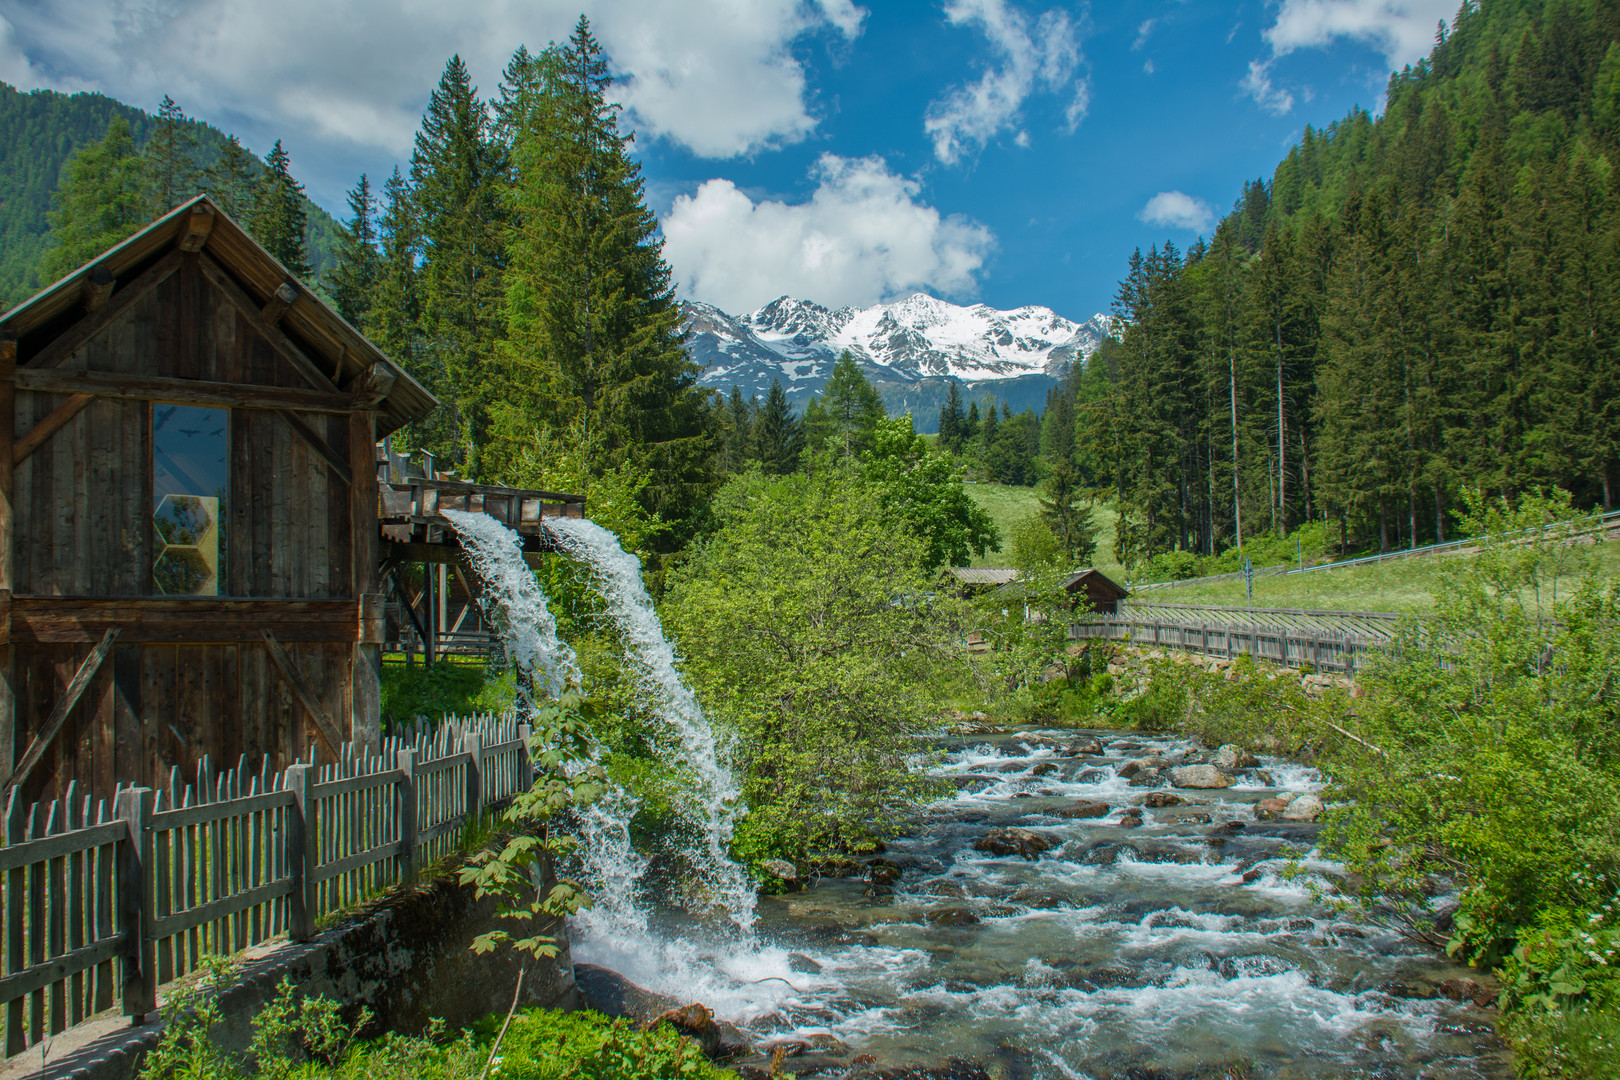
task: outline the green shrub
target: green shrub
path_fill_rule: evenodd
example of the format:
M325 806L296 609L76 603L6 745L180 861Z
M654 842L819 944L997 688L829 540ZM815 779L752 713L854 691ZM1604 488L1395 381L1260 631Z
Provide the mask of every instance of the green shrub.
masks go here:
M624 1019L610 1019L594 1012L564 1012L553 1010L531 1010L516 1015L490 1076L504 1080L734 1080L735 1074L718 1068L706 1060L695 1043L681 1036L667 1024L643 1033ZM480 1025L480 1033L492 1037L500 1018L494 1016Z
M501 712L512 706L516 697L515 675L509 673L492 673L483 661L445 658L430 670L419 664L408 667L391 663L383 667L381 675L381 712L387 724L407 724L418 714L436 722L445 715L463 716L485 712Z

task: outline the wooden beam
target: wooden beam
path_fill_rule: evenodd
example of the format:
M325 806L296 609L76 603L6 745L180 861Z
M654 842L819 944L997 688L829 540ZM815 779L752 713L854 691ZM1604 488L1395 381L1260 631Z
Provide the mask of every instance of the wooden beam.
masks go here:
M467 557L465 553L458 545L414 542L384 542L380 545L388 558L413 563L459 563ZM543 565L543 556L556 549L547 548L540 550L523 550L521 554L528 565L537 569Z
M317 732L325 743L334 761L340 760L339 749L344 740L337 727L325 712L314 690L293 663L291 658L272 630L264 629L262 635L267 648L277 667L314 722Z
M87 312L92 312L103 306L111 297L115 282L114 277L110 269L104 262L95 266L83 280L81 286L84 307Z
M179 251L192 253L201 251L210 235L215 219L214 209L206 204L199 204L189 215L185 232L179 240Z
M219 263L204 252L198 256L198 266L204 277L217 287L239 310L248 322L286 362L299 372L312 388L325 392L336 392L337 388L297 345L277 326L265 321L261 307L253 302L242 288Z
M352 593L359 602L361 618L360 639L354 649L352 661L351 730L357 745L377 746L381 738L381 643L384 636L381 625L382 597L378 595L380 554L378 513L379 485L375 463L376 453L375 413L365 408L350 413L347 437L350 475L351 581ZM375 627L367 616L369 611L376 611Z
M35 736L0 795L0 802L15 788L22 784L39 761L109 653L120 631L115 627L107 630L99 643L83 661L70 682L62 698L58 701L41 729Z
M13 595L10 602L12 643L20 644L56 644L94 642L109 628L119 627L123 644L240 644L258 641L261 630L271 628L283 642L353 643L357 638L358 604L352 599L320 600L290 599L226 599L207 597L125 597L95 598Z
M70 357L92 338L111 324L137 302L149 294L176 272L181 265L182 255L177 251L171 251L113 295L109 301L77 322L28 360L30 369L54 368Z
M346 395L311 390L105 372L25 367L16 370L15 381L18 389L67 394L81 393L122 400L158 400L186 404L277 410L286 409L320 413L347 414L353 412L354 404Z
M278 414L310 445L339 479L346 485L353 485L353 478L349 465L313 427L295 413L287 410L277 410Z
M267 325L275 326L300 295L300 291L294 280L288 279L279 287L260 311L260 316Z
M0 645L0 785L9 782L13 769L15 749L15 700L13 684L13 652L10 642L10 593L14 588L13 565L14 545L13 468L9 457L0 452L0 593L6 597L6 612L4 620L5 643ZM10 445L13 436L15 417L14 397L15 385L13 380L17 347L16 340L0 330L0 446Z
M357 402L367 407L376 407L385 399L397 381L398 373L389 365L379 362L374 362L352 383L350 388Z
M95 399L92 394L76 393L38 422L32 428L13 444L11 459L13 467L19 465L30 455L47 441L53 434L70 421Z

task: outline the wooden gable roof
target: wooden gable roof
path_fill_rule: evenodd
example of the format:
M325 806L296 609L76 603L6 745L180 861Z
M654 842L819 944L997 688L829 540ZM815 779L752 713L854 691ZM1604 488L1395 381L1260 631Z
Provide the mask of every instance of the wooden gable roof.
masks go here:
M186 253L199 253L202 271L246 313L281 355L300 370L314 388L332 390L377 411L377 436L385 435L434 409L438 401L301 282L206 196L201 194L75 270L0 317L0 337L16 342L18 366L50 366L109 326L118 314L163 281Z
M1093 600L1120 600L1129 597L1129 591L1098 570L1089 568L1075 571L1064 584L1065 591L1072 594L1083 588Z

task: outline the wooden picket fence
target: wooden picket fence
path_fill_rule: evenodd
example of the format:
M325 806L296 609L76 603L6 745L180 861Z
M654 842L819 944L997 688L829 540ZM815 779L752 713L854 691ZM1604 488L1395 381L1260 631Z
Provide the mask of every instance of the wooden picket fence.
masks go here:
M155 1008L157 988L198 968L204 955L233 953L281 934L309 941L321 916L351 908L395 884L414 882L421 869L456 851L463 828L534 781L526 724L488 714L386 739L376 754L346 744L337 764L299 763L277 773L265 762L255 771L245 757L235 768L215 775L206 759L189 785L172 773L165 789L121 787L110 801L69 793L50 803L6 806L0 862L0 1007L4 1014L4 1057L14 1056L117 1004L138 1024Z

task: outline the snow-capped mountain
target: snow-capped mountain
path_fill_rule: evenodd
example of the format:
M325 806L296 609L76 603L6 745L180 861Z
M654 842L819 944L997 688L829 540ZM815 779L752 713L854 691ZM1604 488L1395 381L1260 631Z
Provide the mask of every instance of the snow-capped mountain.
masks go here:
M1067 364L1087 358L1107 334L1112 318L1102 313L1078 324L1038 305L1000 312L983 304L961 307L920 293L890 304L834 309L784 296L748 314L733 317L704 302L683 302L690 354L703 369L700 382L727 392L735 385L746 395L767 393L772 381L780 381L796 406L821 389L836 359L847 349L884 395L892 413L899 406L912 408L920 429L933 426L927 403L936 411L948 379L967 384L967 397L990 393L1015 403L1031 396L1038 407L1047 389Z

